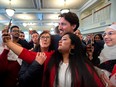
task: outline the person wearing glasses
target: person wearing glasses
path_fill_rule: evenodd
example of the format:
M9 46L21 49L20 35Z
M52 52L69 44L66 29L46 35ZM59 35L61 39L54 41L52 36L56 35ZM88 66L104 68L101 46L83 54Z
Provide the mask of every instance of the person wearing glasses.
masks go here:
M100 63L99 68L100 68L104 71L108 78L109 79L111 80L109 81L111 85L112 83L113 87L116 87L116 82L115 84L116 79L112 80L111 81L114 72L114 68L116 65L116 23L113 23L112 25L106 28L104 33L103 34L104 41L105 43L104 48L101 52L99 57L98 58L100 59Z
M3 48L2 52L1 50L2 53L0 55L0 86L3 87L17 87L18 78L18 74L20 69L21 63L22 65L22 60L18 58L18 56L12 51L8 49L6 45L4 45ZM29 48L28 44L29 43L23 40L19 39L19 35L20 31L19 27L14 25L14 26L11 27L9 32L11 36L12 41L18 45L23 47L27 49ZM4 33L6 32L7 34L7 26L6 29L5 29L1 32ZM7 49L7 52L3 51L6 49Z
M116 24L112 24L112 25L106 28L104 33L103 34L104 41L105 43L104 48L101 52L99 57L100 61L100 66L99 67L108 71L111 73L113 68L116 63Z
M19 74L19 87L42 87L42 82L43 70L43 66L37 62L37 59L35 59L32 63L32 64L27 63L29 62L23 61L22 64ZM52 43L53 39L52 41L52 37L51 35L48 31L44 31L36 38L38 38L37 45L30 51L39 52L49 52L53 50L54 50L54 45Z
M31 64L31 63L35 60L35 58L40 65L41 68L41 65L44 65L44 70L43 74L42 87L105 87L105 86L100 78L97 73L93 66L87 58L86 57L88 56L83 55L82 52L82 45L79 37L72 33L65 33L62 37L59 42L58 50L55 51L45 52L44 53L38 52L39 53L35 52L29 51L17 45L10 40L10 39L3 35L3 40L9 48L13 50L19 57ZM39 37L42 39L47 39L47 35L46 37ZM12 47L13 44L16 47ZM19 49L16 49L17 48Z
M18 43L23 47L27 49L30 49L28 42L24 40L22 40L19 38L20 32L20 31L19 27L14 25L14 26L11 27L10 31L11 37L12 35L13 42Z

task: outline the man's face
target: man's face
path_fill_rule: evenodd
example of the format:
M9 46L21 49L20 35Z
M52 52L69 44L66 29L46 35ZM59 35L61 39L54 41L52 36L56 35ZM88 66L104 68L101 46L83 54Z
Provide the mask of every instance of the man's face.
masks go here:
M33 34L32 35L32 40L34 44L37 44L38 42L39 34L35 33Z
M19 38L19 31L20 33L19 28L13 28L11 32L12 37Z
M19 38L23 40L25 39L25 34L21 33L20 32Z
M72 32L73 34L73 31L76 26L77 25L72 25L63 17L61 17L59 21L59 26L58 24L59 28L58 28L61 36L68 32Z

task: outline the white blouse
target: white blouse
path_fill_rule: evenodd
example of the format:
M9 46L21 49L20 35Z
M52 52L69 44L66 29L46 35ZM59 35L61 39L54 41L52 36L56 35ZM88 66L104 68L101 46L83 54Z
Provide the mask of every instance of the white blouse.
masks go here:
M70 64L66 63L60 63L59 74L58 73L59 78L58 76L59 82L59 86L57 87L71 87L71 75L68 65Z

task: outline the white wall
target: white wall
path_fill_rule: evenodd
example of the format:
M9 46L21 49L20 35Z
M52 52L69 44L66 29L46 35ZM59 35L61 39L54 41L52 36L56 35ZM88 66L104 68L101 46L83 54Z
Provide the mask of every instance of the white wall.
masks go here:
M1 34L2 36L1 32L0 30L0 46L2 42L2 37Z
M81 30L82 34L86 34L91 33L100 32L104 31L105 28L111 24L113 23L111 22L116 22L116 10L115 12L116 6L116 0L110 0L112 1L108 1L108 2L103 4L103 8L104 7L106 7L101 10L99 10L95 13L89 16L82 21L82 25L84 26L81 26ZM97 8L97 7L92 10L95 11L93 10ZM101 9L102 7L98 8Z
M112 22L116 22L116 0L111 0L112 5L111 6L111 20Z

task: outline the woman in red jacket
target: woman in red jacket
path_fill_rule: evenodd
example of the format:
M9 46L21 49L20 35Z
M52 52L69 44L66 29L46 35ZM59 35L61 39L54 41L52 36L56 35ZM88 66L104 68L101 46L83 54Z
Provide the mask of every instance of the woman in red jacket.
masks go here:
M86 56L83 56L82 51L82 47L80 39L74 34L70 33L66 33L61 39L59 42L59 44L58 51L46 52L45 53L47 57L46 59L44 58L39 58L39 63L44 62L44 68L43 83L43 87L104 87L104 85L101 80L97 73L96 72L93 66L88 60ZM34 57L39 57L39 55L37 55L37 53L29 51L23 48L18 46L9 40L8 39L8 38L3 37L3 38L6 43L6 45L18 55L19 55L19 58L21 58L29 63L33 63L31 62L36 58Z

